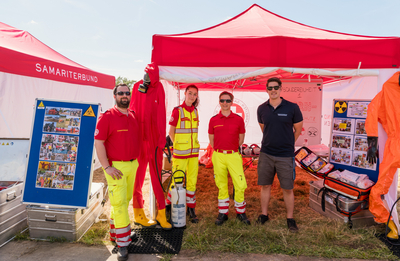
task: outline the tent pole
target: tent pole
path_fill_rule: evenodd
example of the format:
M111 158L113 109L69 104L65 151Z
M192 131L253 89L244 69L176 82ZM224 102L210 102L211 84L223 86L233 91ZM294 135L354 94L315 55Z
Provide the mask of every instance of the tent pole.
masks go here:
M178 82L177 89L177 104L179 107L180 103L180 86Z

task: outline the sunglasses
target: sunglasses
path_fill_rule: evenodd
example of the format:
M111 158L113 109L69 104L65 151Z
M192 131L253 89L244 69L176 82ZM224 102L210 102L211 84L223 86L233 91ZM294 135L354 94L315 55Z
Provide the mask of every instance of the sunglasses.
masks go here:
M225 103L223 102L230 103L233 101L230 99L220 99L220 103Z
M268 90L270 91L274 89L277 90L281 87L278 85L276 86L268 86L267 89Z
M124 92L120 91L121 92L117 92L116 94L122 96L125 94L126 96L130 96L131 94L131 92L127 91L128 92Z

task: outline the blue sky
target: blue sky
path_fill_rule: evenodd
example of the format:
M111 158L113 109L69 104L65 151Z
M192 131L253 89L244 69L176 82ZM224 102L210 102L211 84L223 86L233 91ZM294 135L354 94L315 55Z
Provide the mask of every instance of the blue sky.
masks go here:
M116 0L110 1L92 0L1 0L0 21L14 27L27 31L44 43L70 59L93 70L116 76L121 76L136 80L142 79L144 67L151 61L151 54L152 34L174 34L190 32L209 27L222 22L237 15L255 3L272 12L298 22L319 28L353 34L377 36L400 36L400 0L337 0L333 1L315 0L289 0L269 1L225 0L204 0L200 1L188 0Z

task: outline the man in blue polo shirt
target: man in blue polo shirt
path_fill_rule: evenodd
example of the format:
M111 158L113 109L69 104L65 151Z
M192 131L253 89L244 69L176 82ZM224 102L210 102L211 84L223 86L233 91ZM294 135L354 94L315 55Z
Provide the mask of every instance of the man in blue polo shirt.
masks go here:
M293 218L294 202L294 197L293 188L295 176L294 151L294 145L301 132L303 124L303 117L298 105L288 101L280 97L282 83L279 78L274 77L267 80L267 92L269 96L269 100L259 106L257 111L258 121L263 133L262 144L259 159L258 168L258 183L261 187L261 205L262 213L258 218L257 223L263 224L269 220L268 211L268 206L270 198L272 184L276 172L278 177L282 191L287 213L287 224L290 232L297 232L298 228Z

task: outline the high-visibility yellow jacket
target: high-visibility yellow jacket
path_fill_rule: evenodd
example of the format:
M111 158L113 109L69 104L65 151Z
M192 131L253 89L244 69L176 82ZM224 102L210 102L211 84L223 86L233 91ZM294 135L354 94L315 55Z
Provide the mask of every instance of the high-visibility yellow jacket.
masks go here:
M198 141L198 113L196 108L190 113L182 107L178 105L179 114L179 118L176 126L174 143L173 148L173 154L174 158L185 158L198 157L200 145Z

